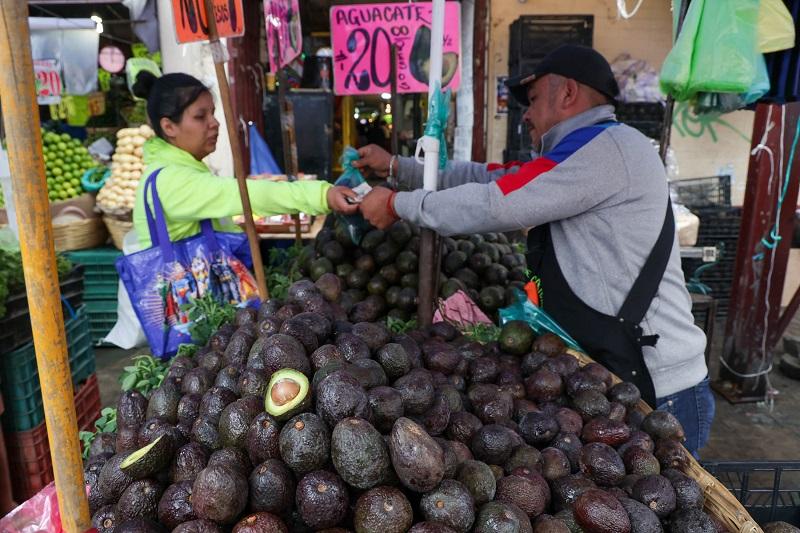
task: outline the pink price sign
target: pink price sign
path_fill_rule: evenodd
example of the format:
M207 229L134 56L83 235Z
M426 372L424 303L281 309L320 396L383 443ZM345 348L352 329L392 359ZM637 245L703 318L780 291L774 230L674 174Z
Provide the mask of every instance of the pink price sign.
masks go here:
M266 29L269 72L273 73L291 63L302 52L302 32L298 0L265 0L264 6Z
M432 2L407 3L366 4L347 6L332 6L330 13L334 62L334 91L339 95L374 94L389 91L391 86L390 71L390 50L393 43L397 49L397 86L400 93L428 92L428 80L432 15ZM460 3L446 1L443 52L442 86L456 90L460 82Z

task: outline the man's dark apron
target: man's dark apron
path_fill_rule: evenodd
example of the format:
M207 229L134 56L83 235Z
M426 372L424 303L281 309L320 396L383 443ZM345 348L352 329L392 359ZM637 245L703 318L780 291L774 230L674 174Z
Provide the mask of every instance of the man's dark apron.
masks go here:
M646 402L655 408L656 400L653 383L643 358L642 347L656 345L658 334L645 336L640 325L657 292L668 262L674 241L674 215L669 201L664 223L659 236L617 316L606 315L588 306L572 290L566 280L559 265L552 242L549 224L542 225L529 231L527 260L529 268L541 279L544 295L542 301L544 310L564 328L590 356L624 380L636 384Z

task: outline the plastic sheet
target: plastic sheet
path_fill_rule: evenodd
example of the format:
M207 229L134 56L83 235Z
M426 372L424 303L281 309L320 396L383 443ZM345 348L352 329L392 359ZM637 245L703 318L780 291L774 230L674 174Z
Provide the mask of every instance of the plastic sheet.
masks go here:
M559 336L569 347L575 350L583 352L578 343L548 314L541 308L535 305L531 302L526 294L519 290L515 290L516 301L511 305L499 310L500 324L501 326L510 321L519 320L526 322L537 335L549 332Z
M55 484L52 482L30 499L20 505L0 520L0 530L4 533L61 533L65 531L62 527Z

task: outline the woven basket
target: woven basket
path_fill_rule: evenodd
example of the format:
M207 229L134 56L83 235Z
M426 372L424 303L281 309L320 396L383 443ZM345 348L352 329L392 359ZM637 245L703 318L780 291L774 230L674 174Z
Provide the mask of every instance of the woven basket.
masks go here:
M53 233L56 251L68 251L85 249L98 247L104 244L109 236L105 226L100 218L87 218L89 219L77 220L53 225Z
M125 236L133 227L133 223L130 221L126 221L116 218L104 215L102 219L109 232L114 246L121 251L123 248L123 241Z

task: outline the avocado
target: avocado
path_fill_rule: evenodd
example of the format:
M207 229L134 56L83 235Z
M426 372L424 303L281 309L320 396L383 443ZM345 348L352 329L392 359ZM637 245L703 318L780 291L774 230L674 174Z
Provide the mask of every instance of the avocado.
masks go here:
M314 372L316 372L327 364L332 361L344 361L344 358L341 352L337 346L333 344L324 344L314 351L310 357L311 365Z
M330 445L332 462L339 476L349 485L359 489L367 489L375 486L385 479L391 466L388 448L381 435L369 422L359 418L346 418L338 423L333 430Z
M526 322L519 320L512 320L503 325L500 333L499 342L502 350L507 353L514 355L524 355L529 351L534 338L534 334L530 327ZM502 304L498 303L495 307L498 307Z
M328 428L320 417L312 413L305 413L296 416L288 421L281 430L279 438L279 445L281 458L296 474L301 475L324 467L330 458L330 433Z
M203 417L215 422L218 422L222 413L227 406L237 400L236 394L228 388L213 386L203 395L198 408L198 416Z
M685 437L684 431L679 421L671 414L665 411L660 411L656 410L648 414L642 423L642 430L651 435L654 440L671 439L679 441L683 441Z
M372 413L372 422L375 428L384 433L388 433L397 419L404 415L402 397L398 391L388 386L380 386L372 388L368 392L368 397L369 403Z
M444 476L444 452L436 441L419 425L407 418L401 417L395 423L391 432L389 446L391 461L395 471L403 485L415 492L428 492L437 486Z
M381 267L378 273L384 279L391 285L395 285L399 283L403 273L399 270L397 266L393 264L389 264Z
M597 488L597 486L593 481L581 474L573 474L568 476L557 479L551 482L552 500L554 504L554 509L559 510L567 508L571 509L577 497L588 490Z
M668 439L658 441L654 454L659 461L662 470L670 468L680 468L688 464L689 460L686 449L676 440Z
M138 441L138 434L141 426L124 426L118 427L116 435L115 448L116 453L132 452L139 448Z
M159 483L153 479L141 479L133 482L122 493L116 505L116 516L118 521L123 521L135 518L142 518L150 520L156 520L159 501L161 497L163 490Z
M372 229L364 235L362 239L360 244L360 248L366 252L370 253L380 244L385 241L386 237L386 233L382 230L376 229Z
M222 448L222 441L217 428L217 424L214 420L201 416L195 420L191 430L191 440L202 445L208 450L213 451Z
M258 310L257 317L259 321L269 317L273 317L277 312L284 304L282 300L274 298L270 298L263 302L262 302Z
M698 482L675 469L666 469L660 474L669 480L675 490L676 496L676 507L679 511L681 509L693 508L702 509L705 503L705 499L703 491Z
M175 445L170 435L162 434L149 444L129 454L119 465L121 470L126 474L137 480L153 476L170 464L174 451Z
M376 262L372 255L368 254L364 254L356 259L354 265L356 270L360 270L368 276L374 272L376 268Z
M660 475L649 475L642 478L633 486L632 497L638 501L646 505L660 518L665 518L676 509L676 492L669 480Z
M336 266L335 271L335 275L339 278L339 282L342 287L342 292L340 295L344 293L344 289L346 286L345 282L347 277L355 268L352 264L348 263L343 263ZM341 300L340 299L334 300L338 302ZM322 276L325 277L325 275Z
M358 336L353 333L349 332L337 335L335 343L345 361L350 362L360 359L365 359L370 357L370 349L368 344Z
M580 468L584 475L600 486L615 486L622 482L626 474L625 466L622 459L613 448L605 444L599 442L595 442L584 445L581 451L580 460Z
M391 241L385 241L377 246L373 254L374 259L376 264L382 266L391 263L393 263L400 252L399 246L395 243Z
M362 322L374 322L386 312L386 303L382 296L375 294L371 294L363 300L357 303L352 307L348 313L349 318L353 323Z
M116 515L115 506L111 505L106 505L95 512L92 517L92 526L100 533L113 533L117 523L117 519Z
M455 272L454 277L459 280L469 289L478 289L481 285L480 280L478 276L474 271L469 268L464 267L460 269ZM478 299L473 299L476 301Z
M239 365L229 365L222 368L217 375L214 382L214 386L222 387L230 389L233 392L238 395L239 394L238 381L243 367ZM179 404L179 423L181 420L181 410ZM180 400L182 401L186 396Z
M500 371L497 359L493 357L478 357L478 358L471 360L469 366L469 376L472 383L493 383L496 379Z
M269 459L259 465L250 473L249 484L250 509L257 512L259 511L282 514L290 510L294 502L296 484L291 470L280 459Z
M195 357L198 362L198 367L208 370L211 374L215 376L223 366L223 361L222 356L220 353L212 351Z
M418 522L409 529L407 533L457 533L456 531L449 527L437 522L432 522L426 521L424 522Z
M245 446L252 464L258 464L267 460L280 457L279 444L280 425L269 413L263 412L255 417L249 427L245 439Z
M602 394L606 394L606 384L588 372L578 371L573 373L569 373L566 379L566 391L568 396L573 397L579 392L587 390L596 390ZM551 357L543 366L551 370L555 371L550 363L556 359L555 358L565 354ZM576 361L570 355L565 356L571 360ZM564 372L561 372L563 377Z
M265 372L268 376L281 369L291 368L310 376L311 372L310 362L306 354L306 350L301 342L292 336L278 333L267 338L260 337L254 344L250 352L246 367Z
M404 287L400 291L397 298L397 307L403 310L410 311L414 310L417 305L417 292L416 287Z
M204 394L212 385L215 377L207 370L204 368L198 367L192 369L182 378L181 385L181 392L184 394Z
M283 323L279 332L280 334L287 335L300 342L303 347L306 354L312 354L319 346L319 342L317 336L306 321L298 320L296 316Z
M181 524L174 529L172 533L223 533L222 528L213 521L202 519L197 519Z
M224 446L244 447L247 432L252 421L262 410L262 403L259 397L253 396L247 396L226 406L221 415L219 420L218 429L220 437Z
M289 529L281 518L273 514L265 512L258 512L245 517L234 526L232 533L289 533Z
M419 278L418 274L414 273L407 273L401 276L400 284L402 287L416 290L419 282Z
M625 451L623 458L626 470L628 474L632 474L644 476L660 474L660 466L657 458L650 452L644 449L637 447L631 447Z
M375 358L385 371L388 379L393 381L407 374L411 369L411 362L405 350L402 345L395 343L387 343L376 351Z
M93 440L89 450L89 458L93 458L102 455L110 456L116 453L116 434L107 432L98 432Z
M379 363L372 359L360 359L345 367L347 371L354 376L365 390L378 386L386 385L388 380L385 372Z
M387 486L380 486L371 489L361 494L356 502L353 521L356 533L371 533L375 532L388 533L406 533L413 523L413 510L411 504L402 491L396 488Z
M376 274L371 278L367 284L366 289L369 294L384 295L387 291L389 287L388 281L378 274Z
M440 372L445 375L454 374L462 363L465 368L468 363L463 361L463 357L456 349L444 343L438 341L429 349L423 350L425 364L428 369L434 372Z
M566 523L562 520L546 514L541 514L536 520L534 532L537 533L570 533L570 530Z
M480 252L476 247L476 252L471 255L468 259L468 264L470 269L479 274L483 274L483 273L492 263L490 258L487 254Z
M231 469L236 470L246 476L250 472L252 465L246 453L241 448L227 447L213 452L209 458L206 468L219 465Z
M332 273L334 269L332 261L326 257L321 257L316 259L311 262L309 270L311 279L315 281L319 280L324 274L328 273Z
M377 323L359 322L361 323L355 323L352 327L351 333L361 339L373 353L382 347L390 341L391 336L389 332L383 324Z
M460 459L458 455L456 455L455 449L451 442L441 437L433 437L435 442L439 445L442 450L444 459L444 471L443 478L448 479L455 478L457 473ZM456 443L454 444L458 445L461 443Z
M444 479L437 488L424 494L420 502L420 508L425 519L443 524L457 531L465 533L470 530L475 519L474 510L474 501L471 494L463 484L451 479Z
M610 412L610 404L604 394L595 390L586 390L577 393L573 400L573 407L575 411L579 413L586 423L594 417L607 417Z
M400 220L395 223L387 230L388 236L392 241L401 246L406 244L411 239L414 234L410 224L408 222Z
M527 398L537 402L544 402L556 400L560 397L564 389L564 385L562 377L558 374L544 368L540 368L527 377L524 382Z
M413 251L402 251L397 256L394 263L400 272L404 274L417 272L419 263L419 258Z
M563 352L566 348L566 346L562 340L555 334L547 332L537 337L532 346L531 350L539 351L549 356L553 356Z
M408 414L417 415L425 413L432 406L435 399L435 389L431 373L427 370L415 368L405 375L395 381L393 386L400 393L403 400L404 411Z
M129 454L127 453L118 453L107 460L103 466L98 477L97 484L98 493L102 502L107 503L116 503L124 491L134 480L134 478L121 470L120 466Z
M147 399L138 391L133 390L123 392L120 396L117 403L117 424L119 428L138 428L145 422L148 403Z
M340 262L344 259L345 255L345 251L343 246L339 243L335 241L330 242L326 243L322 246L321 251L322 256L323 256L335 264Z
M629 427L623 421L617 421L601 416L596 416L587 422L582 428L581 437L585 443L594 442L600 442L614 447L622 445L629 440L631 432Z
M764 533L797 533L798 528L786 522L782 521L778 521L774 522L769 522L763 526ZM717 531L723 531L722 527L717 527ZM713 516L711 520L715 520Z
M621 382L611 387L608 393L609 400L619 402L627 408L632 409L636 407L641 399L641 394L637 386L629 382Z
M191 442L178 449L171 461L169 473L169 478L172 483L178 483L184 481L188 481L193 482L199 473L206 467L209 455L205 447L196 442Z
M284 320L277 317L268 317L258 322L258 333L259 337L268 337L279 332ZM234 357L226 358L226 362L230 364L245 365L250 351L252 348L252 344L247 351L243 353L237 351Z
M511 434L509 429L497 424L489 424L481 427L474 435L472 439L470 448L475 458L488 464L502 466L510 457L514 445Z
M338 370L324 378L319 384L316 390L316 412L329 426L333 427L340 421L349 417L357 417L369 420L371 416L368 397L364 389L355 377L345 370Z
M551 442L558 434L560 430L557 420L553 417L541 412L530 412L523 416L519 423L520 434L528 444L541 447L545 446Z
M264 371L246 368L241 371L237 384L239 391L239 393L242 397L251 395L256 396L264 396L268 382L267 375Z
M629 498L617 498L623 507L628 515L631 526L631 533L663 533L663 529L659 519L647 506L639 502Z
M536 448L532 446L523 444L515 447L507 462L503 466L505 473L510 474L521 468L533 471L541 472L542 468L542 456L540 451Z
M182 481L168 486L158 503L157 512L158 521L165 526L172 530L182 523L196 519L191 500L193 481Z
M456 278L450 278L442 284L441 283L439 295L443 298L446 299L454 294L459 291L466 291L466 285L460 280Z
M447 254L442 261L442 269L449 275L454 275L457 271L465 266L467 259L467 254L463 251L457 250Z
M655 444L650 436L646 433L640 430L632 431L630 439L625 443L618 447L618 453L624 457L625 452L632 447L637 447L650 452L653 453L655 449Z
M166 531L161 525L149 519L141 518L131 518L133 519L124 520L118 519L118 524L113 531L116 533L165 533Z
M599 533L631 533L631 525L628 515L620 502L608 493L597 489L591 489L578 496L574 505L574 513L576 521L587 531Z
M541 450L542 460L542 474L545 479L552 481L569 475L571 471L571 466L569 460L562 450L551 447Z
M473 531L476 533L520 533L526 530L520 521L523 517L527 522L527 531L531 530L530 521L526 515L520 511L521 517L508 503L497 501L491 501L484 504L480 507Z
M694 508L685 508L677 511L670 516L668 530L671 533L685 532L698 533L716 533L717 530L711 518L700 509Z
M264 402L264 410L278 421L283 421L307 409L311 404L311 395L309 389L309 382L306 375L294 369L286 368L274 372L267 387Z
M448 439L454 440L466 444L470 444L475 434L483 425L481 421L474 415L467 411L458 411L451 414L448 426L445 433Z
M508 280L508 269L504 266L500 264L492 264L486 268L483 275L486 283L496 286L505 286Z
M302 312L301 306L295 303L287 303L278 309L274 316L281 324L285 321Z
M504 477L498 481L495 496L496 500L514 504L524 511L531 519L543 513L550 503L551 496L547 481L535 472L531 472L532 479L514 475Z
M347 514L349 506L349 494L343 481L334 473L322 470L318 470L307 474L299 481L296 491L296 503L300 516L305 524L316 530L334 527L342 521Z
M200 518L211 520L221 524L232 524L245 508L248 500L248 485L247 478L236 469L221 465L214 465L206 468L199 473L193 485L192 492L192 504L195 514Z
M212 351L219 351L223 353L233 334L236 330L236 326L232 324L224 324L214 333L210 337L207 347Z
M503 306L505 301L503 288L494 285L490 285L480 290L478 301L481 308L489 312L493 312Z
M178 406L181 396L180 391L174 383L170 381L165 381L161 386L157 388L151 393L148 403L146 415L147 419L159 417L172 424L177 423L177 412Z
M583 427L583 418L575 411L566 407L561 407L556 411L554 415L562 433L572 433L576 435L580 435Z
M494 499L496 488L496 481L492 472L488 465L484 462L473 460L467 460L459 466L456 478L470 493L476 505L479 506Z

